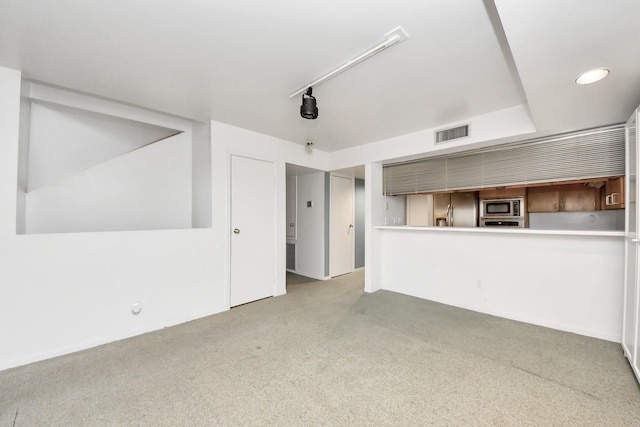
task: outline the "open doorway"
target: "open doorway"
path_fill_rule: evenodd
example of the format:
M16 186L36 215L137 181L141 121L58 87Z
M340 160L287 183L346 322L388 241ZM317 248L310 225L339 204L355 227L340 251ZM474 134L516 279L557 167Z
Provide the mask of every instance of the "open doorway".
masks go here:
M286 184L286 245L287 249L286 258L287 282L298 280L293 275L302 276L314 280L324 280L328 277L328 273L325 260L328 254L328 193L326 189L326 181L328 174L323 171L287 163L286 168L287 179Z
M326 280L331 277L330 266L330 256L331 178L331 174L353 178L353 227L354 240L353 255L353 269L357 270L364 267L365 252L364 231L365 204L364 193L365 186L364 175L364 166L334 171L332 173L287 163L286 168L286 231L286 257L287 285L305 280L309 283L319 280Z

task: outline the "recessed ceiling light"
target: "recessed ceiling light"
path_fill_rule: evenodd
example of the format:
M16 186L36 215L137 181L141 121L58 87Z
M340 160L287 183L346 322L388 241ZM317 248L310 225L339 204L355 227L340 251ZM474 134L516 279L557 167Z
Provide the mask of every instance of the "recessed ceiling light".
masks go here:
M579 75L575 81L577 84L582 85L594 83L603 79L610 74L610 69L606 68L596 68L598 69L593 69L585 72Z

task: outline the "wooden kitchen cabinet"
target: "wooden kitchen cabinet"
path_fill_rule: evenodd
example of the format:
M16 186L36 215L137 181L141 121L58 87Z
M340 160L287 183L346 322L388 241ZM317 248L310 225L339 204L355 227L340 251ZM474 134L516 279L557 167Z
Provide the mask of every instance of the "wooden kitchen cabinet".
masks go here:
M614 179L610 179L606 181L605 190L605 198L604 209L610 210L611 209L622 209L625 207L624 202L625 197L624 192L624 177L619 177Z
M529 188L527 194L527 208L528 212L567 212L592 211L600 209L600 200L598 188L587 186L580 183L578 184L552 185L535 187Z
M599 192L593 188L584 188L566 190L561 192L560 193L560 211L567 212L590 211L596 210L596 206L599 196Z
M558 212L560 209L560 195L559 191L550 189L547 187L536 187L528 189L527 200L527 208L528 212Z

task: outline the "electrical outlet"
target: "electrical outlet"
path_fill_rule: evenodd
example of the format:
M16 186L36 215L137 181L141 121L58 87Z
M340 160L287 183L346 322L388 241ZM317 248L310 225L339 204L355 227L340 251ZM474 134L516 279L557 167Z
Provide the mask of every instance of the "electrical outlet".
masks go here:
M134 315L135 315L139 314L141 311L141 303L138 301L134 301L131 307L131 310Z

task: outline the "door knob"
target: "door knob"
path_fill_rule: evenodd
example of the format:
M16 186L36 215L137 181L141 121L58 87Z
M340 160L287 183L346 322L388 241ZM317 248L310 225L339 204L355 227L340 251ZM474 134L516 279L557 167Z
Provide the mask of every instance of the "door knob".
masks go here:
M236 234L239 234L240 233L240 229L236 228L232 231Z

